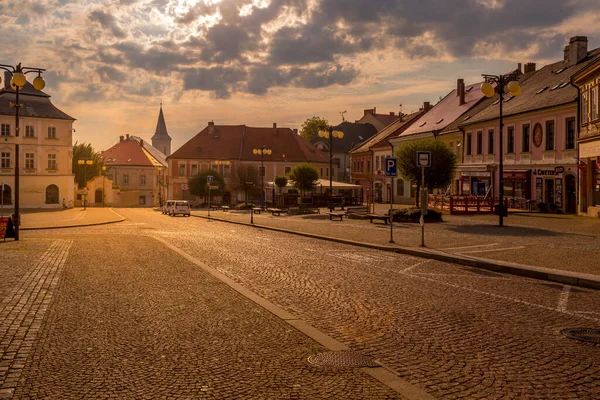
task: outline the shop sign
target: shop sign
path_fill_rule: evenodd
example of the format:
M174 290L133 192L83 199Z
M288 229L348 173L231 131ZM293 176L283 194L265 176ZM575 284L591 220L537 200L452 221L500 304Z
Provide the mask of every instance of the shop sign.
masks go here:
M555 169L551 170L533 169L533 175L542 176L553 176L558 175L564 172L564 167L556 167Z

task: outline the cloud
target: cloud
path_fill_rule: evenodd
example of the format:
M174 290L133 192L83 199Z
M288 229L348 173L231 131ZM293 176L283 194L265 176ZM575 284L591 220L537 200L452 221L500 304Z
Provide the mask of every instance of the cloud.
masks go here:
M183 72L184 90L197 90L212 91L216 99L228 99L231 95L231 90L246 79L246 70L236 67L214 67L212 68L203 68L191 69Z
M98 22L103 29L109 30L114 37L119 38L124 38L126 35L124 30L119 27L116 18L112 15L100 10L94 10L89 15L89 19L94 22Z

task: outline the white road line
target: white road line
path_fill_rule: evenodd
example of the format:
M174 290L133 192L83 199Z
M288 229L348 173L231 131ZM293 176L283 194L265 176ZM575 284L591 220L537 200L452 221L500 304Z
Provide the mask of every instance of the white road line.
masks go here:
M481 250L471 251L459 251L455 253L462 254L481 253L490 252L494 252L510 250L522 249L526 247L524 246L517 246L519 247L515 247L496 249Z
M429 262L433 261L435 260L427 260L419 263L414 264L411 266L399 271L395 271L401 273L406 273L414 268L422 265Z
M490 243L492 244L487 244L468 246L456 247L442 248L439 250L452 250L463 249L474 248L490 246L497 245L500 243Z
M571 288L567 285L565 285L560 295L558 303L557 310L563 312L567 311L567 305Z

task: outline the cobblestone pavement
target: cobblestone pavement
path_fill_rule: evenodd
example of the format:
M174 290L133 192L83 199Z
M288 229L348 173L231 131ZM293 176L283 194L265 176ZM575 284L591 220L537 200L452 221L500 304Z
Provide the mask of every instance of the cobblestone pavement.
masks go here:
M51 235L58 238L40 259L36 268L3 300L1 332L8 331L8 348L3 348L3 365L8 364L9 370L0 371L5 386L0 398L29 399L326 399L397 399L399 395L358 369L318 368L307 363L307 357L325 351L323 347L262 308L254 304L153 239L133 234L121 235L113 228L98 234L88 234L85 227L73 235L63 230ZM17 246L38 240L28 233ZM52 301L40 330L40 322L51 295ZM69 257L64 261L69 247Z
M567 339L560 330L584 327L600 330L600 292L496 273L434 261L195 218L171 218L145 209L119 210L129 220L119 225L53 231L52 237L76 238L71 254L86 254L85 260L69 258L60 285L21 378L15 398L101 398L94 390L102 388L104 398L210 398L397 398L393 392L358 371L310 366L305 359L324 349L279 320L167 250L150 236L162 238L358 352L380 361L398 376L438 398L530 399L567 398L600 399L600 346ZM362 224L364 237L378 230L368 224ZM42 234L28 231L24 243ZM142 242L144 252L134 251ZM197 337L213 339L198 343Z
M497 217L491 215L471 216L456 216L444 215L444 222L425 224L425 243L428 248L441 250L446 252L582 273L600 275L600 220L591 218L563 215L533 214L512 214L505 220L507 226L500 229L497 225ZM330 221L327 214L299 216L273 216L267 213L262 213L254 216L255 224L296 231L383 245L388 245L390 238L390 226L382 223L371 223L367 220L345 219L341 221ZM420 225L415 223L395 223L393 230L395 245L405 247L419 247L421 243L421 232ZM249 223L250 215L246 212L217 212L211 212L211 217ZM195 216L206 216L206 211L192 211ZM385 212L383 206L378 204L380 213Z

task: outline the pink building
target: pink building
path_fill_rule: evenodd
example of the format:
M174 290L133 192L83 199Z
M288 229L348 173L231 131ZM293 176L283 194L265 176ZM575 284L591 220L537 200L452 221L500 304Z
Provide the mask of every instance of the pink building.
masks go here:
M600 54L600 49L587 52L587 37L572 37L564 52L564 59L545 66L537 71L534 63L528 63L519 79L522 91L519 96L506 95L503 105L504 128L502 134L504 154L499 155L499 101L497 97L490 105L461 124L465 139L463 168L470 168L470 172L460 177L461 194L497 196L499 184L498 165L502 155L504 167L504 195L516 205L544 203L549 208L555 207L569 213L577 213L577 201L578 161L576 135L578 90L570 84L571 77L582 68L586 67L596 55Z

